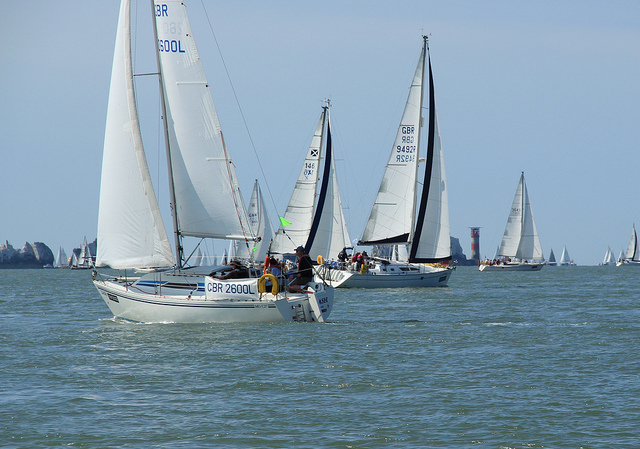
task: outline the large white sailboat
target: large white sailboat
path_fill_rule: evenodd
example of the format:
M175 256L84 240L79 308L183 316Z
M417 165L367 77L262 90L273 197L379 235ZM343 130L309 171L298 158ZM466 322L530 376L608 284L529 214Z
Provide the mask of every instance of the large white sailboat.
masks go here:
M519 271L540 271L545 264L540 242L524 177L524 172L522 172L512 204L502 240L496 260L482 262L479 267L479 271L498 271L502 270Z
M624 255L620 260L616 262L616 266L640 266L640 249L638 248L638 244L637 233L635 228L635 224L633 224L632 229L630 240L626 251Z
M448 197L444 161L435 100L434 86L427 37L423 35L423 44L418 64L413 77L404 111L376 198L359 244L365 246L406 248L406 258L399 260L388 258L370 258L365 269L354 270L349 266L339 266L338 269L325 267L326 276L334 287L371 288L421 287L445 286L452 272L447 262L451 259L449 224ZM423 123L422 111L425 82L425 64L428 59L428 131L424 161L419 158ZM418 176L419 162L425 162L421 193L419 187L420 181Z
M94 271L94 284L115 317L144 322L325 321L333 306L333 289L314 282L305 294L278 293L277 281L267 292L266 283L268 277L224 280L210 276L211 269L204 267L184 267L182 239L186 237L255 241L237 182L234 166L224 142L220 125L191 29L184 2L172 0L151 1L160 87L163 123L166 144L175 245L175 259L158 206L144 152L135 99L131 53L131 0L122 0L114 56L106 125L99 208L97 265L118 270L129 270L116 277ZM128 277L133 270L150 271L140 277Z
M336 256L346 246L351 244L344 216L338 185L331 135L330 107L328 102L323 108L310 145L284 215L280 219L280 224L269 252L276 254L292 254L297 246L302 246L313 259L328 259Z

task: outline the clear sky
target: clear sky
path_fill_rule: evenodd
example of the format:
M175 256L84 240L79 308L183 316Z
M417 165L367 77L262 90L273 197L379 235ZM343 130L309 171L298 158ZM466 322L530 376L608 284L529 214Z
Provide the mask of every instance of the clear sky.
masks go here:
M600 263L609 245L616 255L627 245L633 222L640 227L639 143L640 139L640 2L633 0L583 1L543 0L532 2L498 1L356 1L328 0L323 2L238 0L226 1L197 0L188 3L194 33L207 73L227 144L234 159L245 198L249 197L254 179L260 179L274 225L286 206L325 98L331 98L333 130L345 213L352 238L360 237L386 163L421 47L421 35L428 32L448 182L451 234L459 238L467 256L470 252L469 226L481 226L481 255L492 257L502 236L520 172L524 171L545 257L552 247L558 259L564 245L577 265ZM60 245L67 251L96 236L100 174L108 89L119 6L118 0L42 0L4 1L0 1L0 144L1 238L19 248L26 242L43 241L55 252ZM150 130L157 126L156 84L138 99L151 111ZM136 54L136 73L155 71L154 55ZM152 155L165 151L147 143L152 172L157 171L159 190L166 181ZM139 4L140 15L147 14L148 1ZM158 195L166 214L167 195ZM146 133L157 140L157 130Z

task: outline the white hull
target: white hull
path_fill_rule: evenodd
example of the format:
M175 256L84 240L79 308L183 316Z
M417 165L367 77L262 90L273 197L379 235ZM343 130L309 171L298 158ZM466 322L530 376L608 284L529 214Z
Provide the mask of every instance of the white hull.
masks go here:
M376 266L364 273L353 271L337 269L325 269L321 272L329 285L335 288L367 288L371 289L386 288L425 287L441 287L446 286L453 269L449 268L434 267L421 264L376 264Z
M544 262L538 263L524 263L506 263L487 265L489 264L481 264L479 267L479 271L540 271L545 264Z
M629 266L640 267L640 261L628 260L622 260L624 261L616 262L616 266Z
M115 317L137 322L154 323L218 323L241 322L268 322L291 321L324 322L331 312L333 304L333 289L319 284L314 284L315 289L306 294L289 294L281 293L275 296L270 293L257 294L257 279L244 279L223 281L203 276L176 276L169 273L153 273L142 277L134 282L111 278L107 280L97 277L93 282L107 305ZM211 294L205 292L205 285L208 290L211 282L220 287L220 292L227 290L229 286L245 286L244 292L235 295Z

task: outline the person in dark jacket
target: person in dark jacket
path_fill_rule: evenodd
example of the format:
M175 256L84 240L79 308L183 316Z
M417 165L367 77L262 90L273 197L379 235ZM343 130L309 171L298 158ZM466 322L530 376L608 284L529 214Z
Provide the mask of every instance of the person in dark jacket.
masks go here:
M302 292L305 285L313 280L313 265L310 257L302 246L296 248L295 252L298 259L298 270L296 273L289 276L288 292Z

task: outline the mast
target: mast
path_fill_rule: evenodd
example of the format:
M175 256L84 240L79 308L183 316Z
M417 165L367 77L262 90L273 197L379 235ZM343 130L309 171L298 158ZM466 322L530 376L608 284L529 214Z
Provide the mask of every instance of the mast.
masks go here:
M156 56L161 104L163 125L168 168L169 184L172 217L173 221L175 246L176 252L176 268L182 268L183 256L183 252L182 241L178 221L175 188L173 178L173 171L171 159L171 154L166 103L162 71L162 67L158 45L158 35L156 17L157 14L154 0L150 0L151 4L154 38L156 49Z

